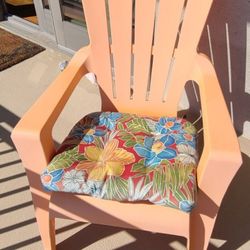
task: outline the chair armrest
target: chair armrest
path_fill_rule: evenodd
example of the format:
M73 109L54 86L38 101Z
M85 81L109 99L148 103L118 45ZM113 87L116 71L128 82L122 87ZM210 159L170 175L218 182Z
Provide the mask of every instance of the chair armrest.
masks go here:
M226 189L235 174L241 165L242 161L238 142L236 134L228 112L216 73L212 64L208 58L204 55L198 53L192 74L192 80L196 81L199 86L202 112L203 116L204 146L202 155L199 164L197 172L198 184L206 193L216 192L217 187L217 182L221 182L220 184L222 189ZM216 199L219 203L222 197L219 190L217 190L218 195ZM214 186L210 184L214 182Z
M214 68L211 62L206 56L202 54L198 54L196 60L192 77L193 80L196 81L199 86L201 103L203 118L203 123L205 146L210 151L221 153L238 154L239 152L239 146L236 134L223 96L217 76Z
M46 166L55 152L55 148L52 136L52 129L57 119L77 84L84 74L88 73L87 66L89 55L89 47L84 47L77 52L73 57L64 71L59 74L58 76L42 95L38 99L17 124L12 133L11 137L15 145L25 167L35 172L40 172L42 168Z

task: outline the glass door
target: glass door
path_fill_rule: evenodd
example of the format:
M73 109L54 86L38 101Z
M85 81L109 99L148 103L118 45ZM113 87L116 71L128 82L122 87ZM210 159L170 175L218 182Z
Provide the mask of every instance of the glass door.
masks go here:
M82 0L4 0L8 8L9 13L27 20L28 21L38 25L40 29L50 35L57 42L58 46L71 52L75 51L85 45L89 42L84 15L82 7Z
M54 24L52 13L49 0L33 0L36 2L35 6L37 10L39 22L40 27L45 31L50 34L54 36L55 35Z
M82 3L81 0L43 0L43 3L48 2L50 7L53 19L54 25L54 29L56 36L57 41L59 46L75 51L88 43L88 37L84 15L82 7Z
M64 21L66 21L83 26L85 27L86 25L84 18L83 10L82 8L82 4L81 0L61 0L61 7Z
M5 3L7 8L8 14L12 15L17 16L25 20L37 25L38 23L38 21L35 9L33 0L5 0Z

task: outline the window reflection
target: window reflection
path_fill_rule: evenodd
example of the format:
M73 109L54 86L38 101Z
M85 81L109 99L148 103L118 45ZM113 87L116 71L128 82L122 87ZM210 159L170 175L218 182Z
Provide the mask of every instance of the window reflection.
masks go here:
M38 20L36 14L35 8L34 5L33 0L5 0L6 5L8 12L8 14L14 15L22 18L26 20L35 24L38 24ZM2 1L0 0L0 6Z
M49 5L49 1L47 0L42 0L43 6L45 9L50 9Z
M86 25L83 12L81 0L61 0L61 7L62 9L63 19L82 26L86 26Z

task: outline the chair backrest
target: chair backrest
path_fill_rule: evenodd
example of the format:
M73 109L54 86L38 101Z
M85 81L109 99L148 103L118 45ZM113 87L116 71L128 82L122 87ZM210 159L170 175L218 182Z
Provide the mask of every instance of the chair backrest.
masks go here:
M146 115L176 115L178 103L182 93L185 84L188 79L190 69L193 60L197 52L197 46L210 8L213 0L83 0L84 11L89 34L91 49L91 64L103 93L110 101L113 105L113 109L116 109L122 112L140 113ZM103 109L110 109L110 104L108 107Z

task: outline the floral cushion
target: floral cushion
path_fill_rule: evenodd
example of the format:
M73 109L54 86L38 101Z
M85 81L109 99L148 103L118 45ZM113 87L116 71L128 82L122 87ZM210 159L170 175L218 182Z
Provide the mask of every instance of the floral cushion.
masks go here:
M189 212L195 204L196 184L196 173L197 157L195 144L196 136L196 131L192 124L184 119L163 117L159 118L142 117L135 115L112 112L103 112L101 113L92 113L86 116L76 124L59 149L56 155L41 175L42 183L46 190L87 194L99 198L122 201L137 201L146 200L156 204L169 206Z

